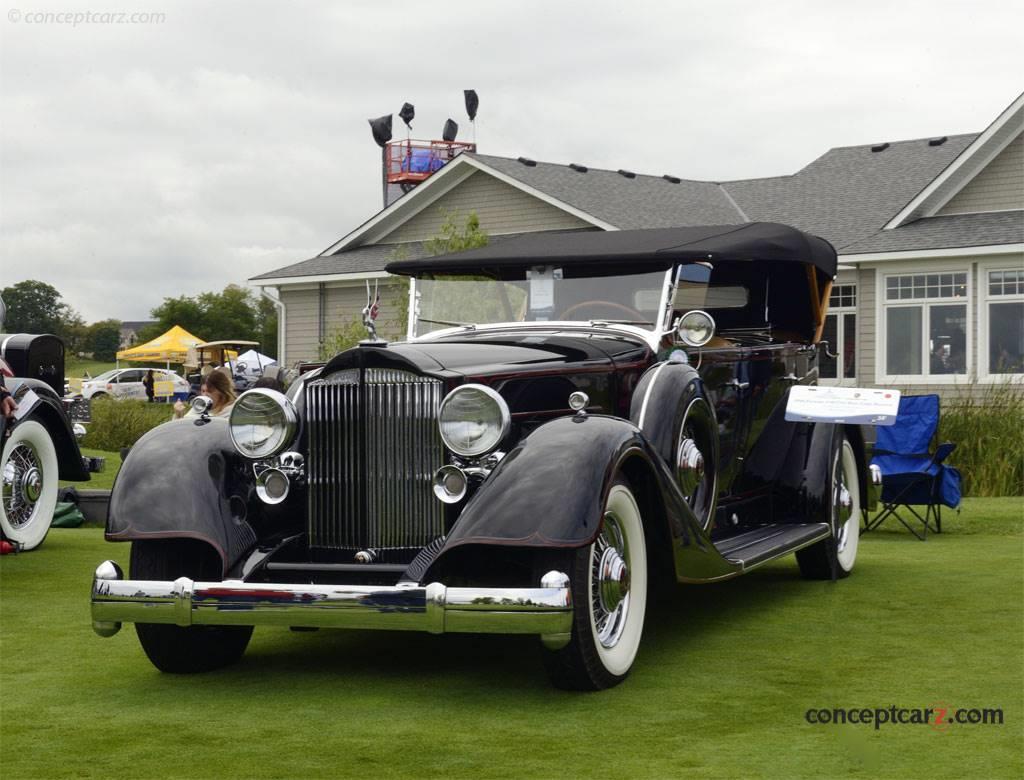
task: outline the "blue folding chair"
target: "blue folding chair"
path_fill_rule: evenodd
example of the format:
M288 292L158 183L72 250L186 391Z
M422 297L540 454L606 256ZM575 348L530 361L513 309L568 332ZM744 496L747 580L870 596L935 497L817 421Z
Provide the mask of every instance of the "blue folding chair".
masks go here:
M891 426L877 427L877 439L871 463L879 468L882 474L881 509L877 515L866 522L865 532L876 528L893 516L919 539L925 540L929 530L941 534L941 507L959 508L961 494L961 476L958 470L943 463L957 445L948 442L940 445L931 453L932 442L936 439L940 413L939 395L903 396L900 401L896 422ZM900 513L900 509L908 511L923 526L921 534ZM914 507L925 507L923 515Z

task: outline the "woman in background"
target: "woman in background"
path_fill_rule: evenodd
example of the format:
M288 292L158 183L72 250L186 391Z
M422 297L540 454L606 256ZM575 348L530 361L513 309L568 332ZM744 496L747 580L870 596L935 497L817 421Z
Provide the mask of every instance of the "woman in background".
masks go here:
M200 388L200 394L210 397L214 404L208 413L212 417L228 417L237 397L231 378L224 371L214 371L204 378ZM174 406L174 419L198 417L198 413L181 401L177 401Z

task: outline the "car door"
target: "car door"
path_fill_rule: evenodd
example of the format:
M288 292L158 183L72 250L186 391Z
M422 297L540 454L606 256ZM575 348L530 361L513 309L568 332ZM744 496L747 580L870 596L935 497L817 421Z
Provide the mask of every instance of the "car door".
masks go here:
M113 388L113 393L117 399L146 399L144 387L142 383L143 376L145 372L141 369L127 369L119 374Z

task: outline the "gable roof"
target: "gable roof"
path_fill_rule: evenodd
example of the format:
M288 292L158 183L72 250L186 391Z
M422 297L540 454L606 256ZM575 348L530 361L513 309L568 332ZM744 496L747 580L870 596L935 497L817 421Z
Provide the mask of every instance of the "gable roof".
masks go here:
M1024 93L1022 93L980 134L975 137L972 143L962 154L923 188L885 225L885 229L895 229L918 218L933 216L1011 142L1024 130Z
M828 239L841 254L927 249L936 246L976 246L1017 242L1012 212L1000 219L950 220L943 218L908 231L906 223L888 238L875 235L884 230L893 233L894 214L905 212L940 179L965 168L964 157L984 154L987 164L996 133L991 126L985 133L949 136L938 143L926 138L890 143L833 148L793 175L721 182L698 181L525 160L466 152L315 257L250 278L255 282L284 283L301 277L379 273L394 256L394 244L381 244L393 231L474 174L485 173L578 217L596 230L678 227L758 221L784 223ZM1024 104L1022 96L994 124L1004 129ZM422 256L421 244L404 244L410 258ZM982 166L970 167L972 177Z

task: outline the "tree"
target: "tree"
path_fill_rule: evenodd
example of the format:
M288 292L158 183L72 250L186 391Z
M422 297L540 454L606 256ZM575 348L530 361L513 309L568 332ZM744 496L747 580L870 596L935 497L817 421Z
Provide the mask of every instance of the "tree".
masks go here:
M87 328L86 348L93 353L93 360L108 362L116 360L116 354L120 346L120 334L121 324L119 320L108 319L94 323Z
M143 329L137 336L142 343L162 334L172 327L178 325L200 338L209 340L203 329L205 314L203 305L196 299L185 296L174 298L165 298L162 304L151 310L151 316L158 321L154 326L149 326Z
M36 280L25 280L2 289L2 296L7 308L5 327L6 332L45 333L60 335L65 322L71 318L80 319L61 299L61 295L52 285Z
M470 212L464 225L460 227L457 221L459 211L442 209L442 213L445 218L436 235L424 242L424 250L428 256L433 256L457 252L487 246L490 237L480 226L480 222L476 212Z
M140 341L149 341L177 324L204 341L236 339L259 341L261 352L276 358L277 332L277 310L271 302L257 295L251 289L231 284L219 292L204 292L194 297L184 296L164 299L162 303L151 311L151 316L158 322L141 330L138 337Z

